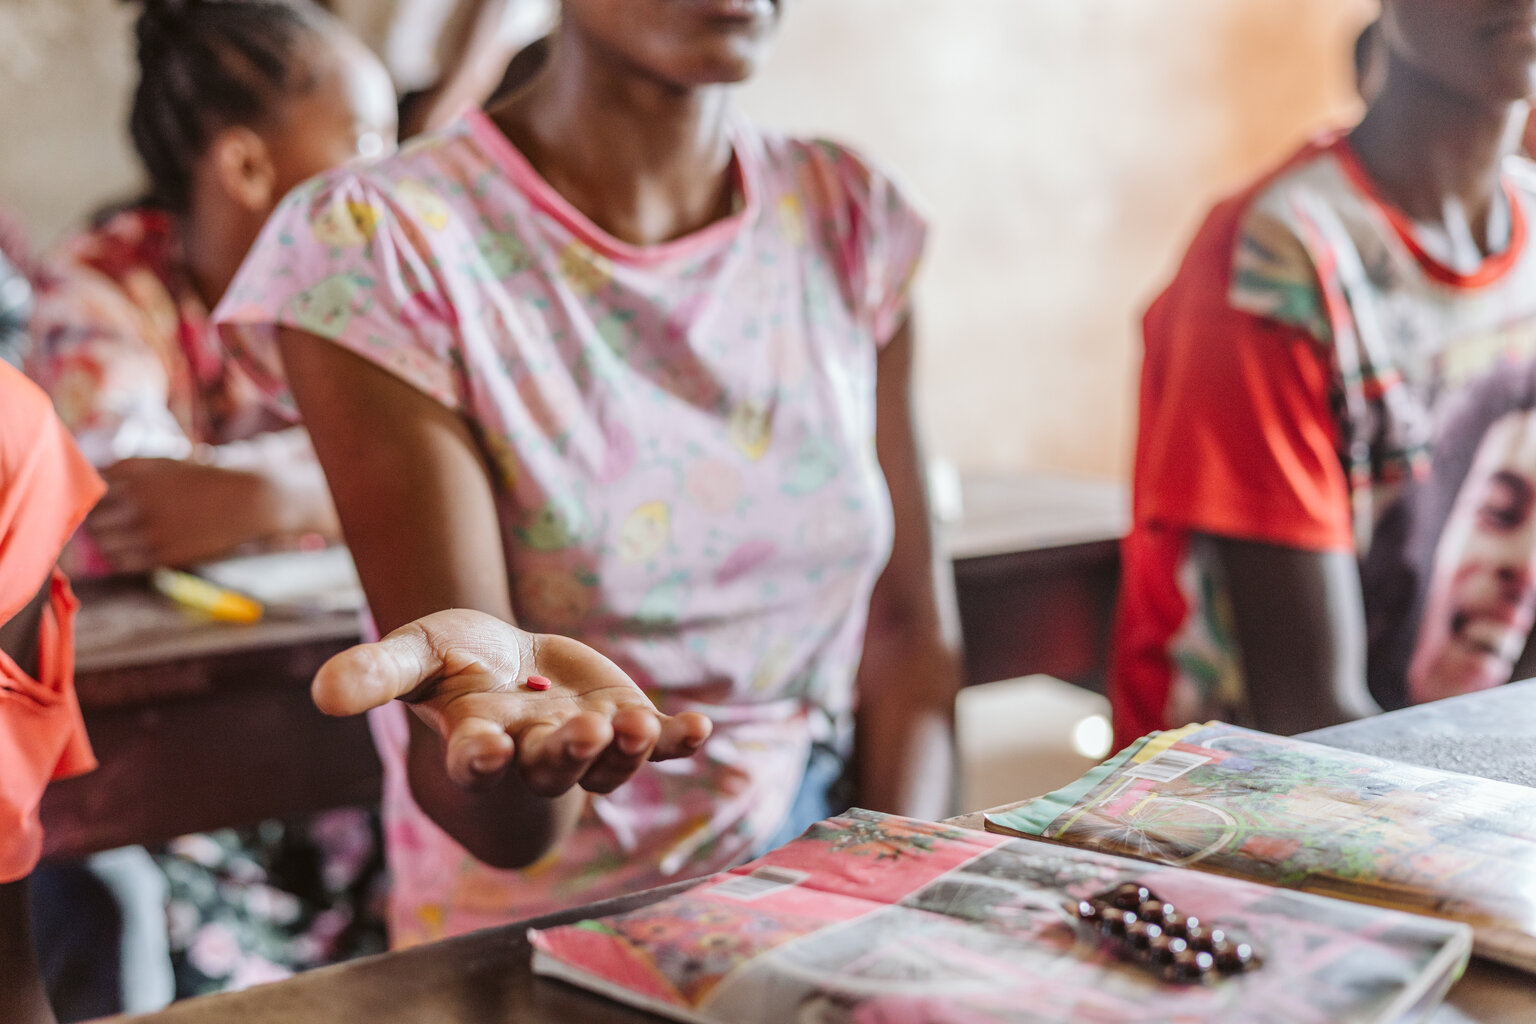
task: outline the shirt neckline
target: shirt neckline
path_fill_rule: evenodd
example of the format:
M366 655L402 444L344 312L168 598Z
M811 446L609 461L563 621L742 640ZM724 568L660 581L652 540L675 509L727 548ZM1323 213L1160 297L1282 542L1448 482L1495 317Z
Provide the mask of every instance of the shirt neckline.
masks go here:
M737 122L729 130L733 153L732 172L742 199L736 211L690 234L661 243L639 246L614 237L576 208L543 177L484 110L474 108L465 115L469 135L486 148L514 184L539 207L590 248L617 263L646 266L682 259L729 241L756 215L759 200L756 168Z
M1412 222L1406 213L1385 199L1350 144L1347 135L1341 135L1335 146L1335 153L1347 177L1382 213L1394 231L1422 268L1432 279L1452 287L1474 289L1492 284L1508 273L1519 260L1526 245L1528 227L1524 208L1515 189L1506 177L1501 175L1500 181L1510 213L1510 232L1508 241L1501 251L1486 256L1474 271L1462 272L1445 264L1426 251L1419 242Z

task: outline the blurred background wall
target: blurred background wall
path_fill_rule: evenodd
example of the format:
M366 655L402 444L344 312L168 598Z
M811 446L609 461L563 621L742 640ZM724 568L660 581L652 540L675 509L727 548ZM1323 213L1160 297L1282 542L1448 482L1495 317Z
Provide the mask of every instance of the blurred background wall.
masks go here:
M743 96L747 107L771 125L848 140L894 168L913 186L933 218L932 245L919 287L923 353L918 388L931 450L968 470L1049 470L1121 478L1129 469L1139 313L1169 274L1204 210L1216 197L1283 155L1311 132L1358 116L1349 56L1354 33L1374 12L1375 0L812 0L786 0L788 17L774 59ZM132 51L128 26L135 8L112 0L0 0L0 205L15 212L42 246L99 203L131 194L137 179L124 133Z

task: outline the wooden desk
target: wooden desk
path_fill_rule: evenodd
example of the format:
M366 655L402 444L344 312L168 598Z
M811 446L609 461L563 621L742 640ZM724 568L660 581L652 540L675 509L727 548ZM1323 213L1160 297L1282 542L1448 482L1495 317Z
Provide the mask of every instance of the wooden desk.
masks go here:
M82 610L78 621L77 690L100 768L95 773L49 786L41 808L48 856L72 856L133 843L151 843L187 833L379 799L379 767L364 720L325 718L309 702L308 681L326 658L358 641L358 619L351 613L320 614L298 619L270 618L249 626L200 621L135 584L81 585Z
M624 911L663 899L691 883L678 884L522 923L487 930L433 944L325 968L256 989L188 1000L151 1015L113 1020L138 1024L327 1024L334 1021L366 1021L370 1024L416 1024L425 1020L469 1024L654 1024L663 1018L613 1002L579 988L533 975L526 930ZM1431 1020L1433 1024L1527 1024L1536 1017L1536 985L1529 976L1500 966L1475 962Z
M661 1018L621 1006L577 988L532 975L525 922L414 949L326 968L262 988L188 1001L135 1020L137 1024L305 1024L340 1020L392 1024L450 1020L459 1024L569 1024L578 1021L600 1024L644 1024ZM1488 751L1480 767L1496 778L1523 772L1521 762L1536 741L1536 682L1528 682L1309 734L1311 739L1369 751L1383 743L1394 744L1404 759L1435 765L1455 756L1458 744ZM1536 982L1527 974L1476 960L1432 1018L1433 1024L1527 1024L1536 1018ZM682 886L672 886L530 922L542 927L625 910L664 898ZM979 828L980 814L953 819L956 824ZM1496 754L1501 749L1509 756L1502 767Z
M77 688L101 767L96 773L51 786L42 806L49 856L72 856L131 843L151 843L192 832L377 800L379 765L362 720L327 720L308 703L308 681L326 658L358 640L357 620L350 613L267 619L250 627L200 621L135 584L82 584L83 606L78 628ZM1125 491L1119 484L1047 476L993 476L964 482L964 519L945 532L953 561L967 649L968 682L982 682L1042 672L1102 690L1109 624L1118 573L1117 540L1128 518Z
M1100 692L1104 691L1112 614L1119 578L1118 542L1130 526L1129 489L1117 482L1036 474L968 477L963 484L963 519L945 531L946 545L952 559L965 646L967 683L981 683L1043 672Z

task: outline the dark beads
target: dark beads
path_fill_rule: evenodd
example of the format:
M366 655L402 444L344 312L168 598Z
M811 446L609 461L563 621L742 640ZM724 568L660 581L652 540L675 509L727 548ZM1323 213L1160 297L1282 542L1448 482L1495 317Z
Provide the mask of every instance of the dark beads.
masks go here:
M1113 889L1108 896L1108 902L1119 910L1135 911L1142 903L1150 901L1154 898L1150 890L1143 886L1133 882L1127 882Z
M1174 955L1172 961L1163 967L1161 974L1164 980L1170 982L1178 984L1188 984L1201 980L1202 973L1199 968L1197 959L1198 955L1193 950L1185 949Z
M1122 956L1158 973L1163 980L1176 984L1206 984L1220 976L1243 973L1260 965L1253 947L1222 928L1176 910L1139 883L1128 882L1090 898L1067 904L1065 909Z
M1139 953L1145 953L1149 948L1152 940L1162 936L1162 930L1159 924L1138 920L1126 926L1126 938L1131 947Z
M1241 973L1258 966L1258 960L1250 944L1246 942L1229 942L1213 954L1217 969L1224 974L1232 974Z
M1185 940L1170 937L1165 934L1161 934L1149 941L1148 950L1148 958L1152 962L1161 966L1172 962L1176 954L1184 950L1187 946Z
M1115 938L1123 938L1127 933L1127 926L1138 920L1135 913L1116 909L1111 907L1101 911L1101 928L1107 934Z
M1181 913L1176 910L1165 914L1161 923L1168 934L1178 937L1185 937L1188 927L1192 925L1198 927L1200 922L1198 918Z

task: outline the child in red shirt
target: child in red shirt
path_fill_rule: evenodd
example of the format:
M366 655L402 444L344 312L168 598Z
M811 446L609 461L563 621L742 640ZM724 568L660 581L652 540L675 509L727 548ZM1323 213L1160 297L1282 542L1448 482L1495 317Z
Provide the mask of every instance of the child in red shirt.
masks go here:
M1396 707L1485 688L1536 673L1536 360L1536 173L1513 152L1536 72L1536 42L1527 13L1444 0L1383 0L1378 26L1365 38L1361 85L1368 112L1353 129L1316 140L1208 216L1171 283L1146 313L1131 534L1126 538L1110 688L1118 746L1152 730L1215 718L1278 733L1297 733Z

